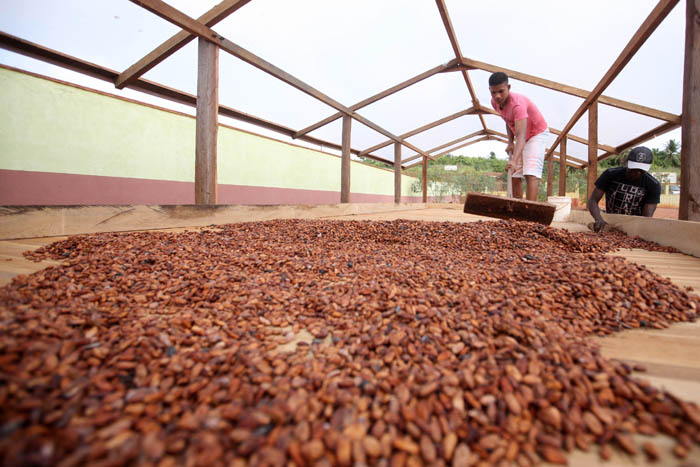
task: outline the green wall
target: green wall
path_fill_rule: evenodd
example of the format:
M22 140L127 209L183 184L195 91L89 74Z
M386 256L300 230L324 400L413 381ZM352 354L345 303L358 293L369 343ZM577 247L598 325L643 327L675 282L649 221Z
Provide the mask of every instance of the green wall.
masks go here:
M195 121L192 117L155 108L0 67L0 169L190 182L194 181ZM218 184L332 191L340 191L340 158L332 155L226 127L220 127L218 142ZM393 195L393 173L354 161L351 165L351 193ZM414 177L402 176L402 196L417 196L409 190Z

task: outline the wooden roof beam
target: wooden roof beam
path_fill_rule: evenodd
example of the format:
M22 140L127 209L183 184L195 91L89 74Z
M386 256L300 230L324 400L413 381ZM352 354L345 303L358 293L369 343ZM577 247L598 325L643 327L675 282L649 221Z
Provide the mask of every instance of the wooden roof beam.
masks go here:
M599 162L621 153L627 150L637 146L645 142L675 129L681 125L669 122L663 124L629 141L618 146L611 151L609 151L597 157Z
M586 145L588 144L588 140L574 135L569 134L568 137L570 139ZM599 144L598 148L605 151L615 151L615 147L603 144ZM487 133L505 138L507 138L507 134L493 130L487 130ZM550 127L549 130L552 133L557 135L561 134L561 131Z
M482 137L465 143L446 150L438 154L433 155L434 158L437 159L452 152L480 141L485 141L491 138L490 136L484 134L484 130L480 130L480 133L473 133L470 137L478 136L479 134L483 135ZM423 156L417 154L403 160L402 163L411 162ZM406 165L405 167L412 167L418 163ZM461 137L460 140L464 141Z
M408 138L410 137L438 126L466 115L470 115L479 112L473 107L463 110L429 123L398 136L401 138ZM387 146L391 144L392 140L388 140L361 151L360 155L364 155L366 153L370 153Z
M455 58L461 62L462 58L462 54L446 5L444 0L436 0L436 4L440 13L443 24L455 54ZM467 70L460 70L466 85L472 101L472 105L477 108L481 107L480 103L477 97ZM488 129L482 114L479 114L480 121L484 130Z
M579 166L584 167L587 165L587 161L574 157L568 154L565 157L567 161L569 161L574 162L579 164ZM561 158L561 154L560 151L554 151L553 154L554 155L560 158Z
M493 73L496 72L504 72L511 78L531 84L550 89L585 99L590 93L589 91L546 79L512 70L498 66L462 57L462 62L466 69L477 69ZM670 122L676 122L680 124L680 116L675 114L644 106L608 96L602 95L598 99L599 104L600 103L646 116ZM454 71L457 69L450 69L449 71Z
M409 79L359 102L349 107L351 110L355 111L369 105L393 94L434 75L445 71L457 65L457 59L451 61L426 71ZM296 138L309 133L321 127L334 121L342 116L342 112L337 113L296 132L293 137Z
M585 168L587 163L569 155L565 156L566 161L566 165L579 169ZM553 160L561 162L561 155L559 151L555 151L553 154ZM581 163L576 164L576 161L581 161Z
M18 54L32 58L111 83L116 79L118 73L112 70L25 40L0 31L0 47ZM139 77L128 86L131 89L174 102L192 107L196 106L196 96ZM243 112L223 105L219 105L219 115L224 116L255 125L275 132L290 137L295 133L293 129ZM306 135L298 139L320 146L341 150L341 145ZM372 154L365 154L362 156L378 161L392 164L394 162ZM352 148L351 153L358 155L360 151ZM0 67L11 69L15 68L0 65ZM35 74L23 71L24 73Z
M570 134L566 136L571 140L578 142L582 144L588 145L588 141L587 139ZM599 143L598 146L599 149L605 151L615 151L615 147L608 145ZM556 135L560 135L562 131L550 127L549 130L552 133Z
M444 151L440 153L433 156L436 160L437 159L444 156L454 151L473 144L483 141L490 139L489 138L488 134L480 138L464 143ZM411 157L404 160L404 162L409 162L422 156L416 155ZM417 165L421 163L421 161L410 164L404 166L407 168Z
M427 157L431 157L413 145L353 111L316 89L297 78L220 35L205 25L179 11L161 0L129 0L133 3L138 5L183 29L204 39L213 42L221 49L234 56L288 84L302 92L351 117L372 129L396 142L400 143L412 150Z
M558 146L562 138L567 135L576 123L594 102L596 102L603 92L617 76L663 20L678 2L678 0L660 0L659 2L642 24L622 52L591 93L587 96L559 135L546 155L545 158L551 157L554 148Z
M576 162L580 164L584 164L587 162L567 154L566 157L567 161L567 165L578 168L583 168L583 165L577 165ZM507 139L499 136L490 135L488 139L498 141L507 144ZM560 159L560 154L557 150L553 153ZM558 159L553 159L556 160Z
M496 137L492 139L494 139L502 142L507 143L507 135L498 131L490 130L485 131L491 136ZM582 164L587 164L587 161L581 160L567 154L566 159L578 162ZM555 150L554 154L558 155L560 153ZM568 138L572 139L573 137L569 134Z
M483 130L479 130L462 137L443 144L434 148L425 151L431 154L435 152L451 146L455 144L466 140L475 136L481 135L485 135L487 133Z
M114 82L115 86L119 89L122 89L164 60L179 50L196 37L192 34L186 31L180 31L167 40L119 75ZM218 23L243 6L252 0L224 0L198 18L198 21L210 27Z
M433 153L454 145L458 143L466 140L471 138L475 136L485 135L485 130L479 130L470 134L441 145L431 149L426 152ZM421 157L421 155L414 155L403 160L402 159L402 163L410 162Z

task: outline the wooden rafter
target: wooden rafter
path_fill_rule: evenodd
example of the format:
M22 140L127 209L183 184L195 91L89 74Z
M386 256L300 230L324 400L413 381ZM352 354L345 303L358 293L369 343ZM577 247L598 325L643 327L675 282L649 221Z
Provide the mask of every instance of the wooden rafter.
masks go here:
M589 91L535 76L498 66L462 57L463 64L469 69L477 69L493 73L498 71L506 73L509 77L524 82L578 97L585 98L591 93ZM614 107L661 120L680 123L680 116L675 114L644 106L608 96L602 95L598 98L599 103L608 105Z
M469 134L438 146L426 151L431 154L471 138L475 136L484 135L486 131L482 130L477 131ZM403 160L402 163L410 162L423 156L418 155L414 155Z
M8 34L0 31L0 47L10 51L108 82L113 83L118 75L116 71L103 67ZM140 77L127 87L131 89L191 107L196 107L196 96L188 93L183 92ZM219 105L219 115L250 123L286 136L291 137L296 131L287 127L252 115L227 106ZM297 139L317 145L341 151L341 145L306 135ZM393 161L371 154L364 154L363 156L380 162L393 163ZM352 149L353 154L359 155L360 151L356 149ZM0 65L1 68L15 69L4 65ZM33 74L22 70L17 70L29 74Z
M477 112L474 107L470 107L470 108L463 110L437 120L402 134L398 137L403 138L408 138L448 122L464 116L473 114ZM392 140L388 140L375 145L360 152L360 155L373 152L387 146L392 143ZM424 156L427 154L418 153ZM432 158L429 154L427 157Z
M578 142L582 144L588 145L588 141L587 139L570 134L568 134L567 137L572 140ZM613 152L617 149L614 147L609 145L598 143L598 149L605 151ZM550 127L549 130L552 133L556 135L560 135L561 131Z
M484 130L479 130L469 134L438 146L430 149L426 152L431 153L431 154L435 152L451 146L458 143L466 140L475 136L482 135L486 134Z
M584 100L584 101L571 118L546 155L545 158L551 157L553 150L568 133L587 110L601 96L603 92L621 71L653 32L678 2L678 0L661 0L639 28L630 41L598 84L594 89Z
M220 35L205 25L179 11L161 0L129 0L133 3L138 5L183 29L204 39L213 42L221 49L232 55L288 84L302 92L351 117L372 129L420 154L431 157L416 147L348 108L342 104L297 78Z
M196 36L186 31L180 31L167 40L119 75L116 79L114 83L118 89L122 89L130 84L145 73L189 43ZM224 0L198 18L198 21L210 27L218 23L243 6L252 0Z
M482 136L482 137L459 145L443 152L438 154L434 155L434 159L437 159L446 155L454 151L473 144L490 139L488 136ZM405 168L409 168L417 165L422 163L422 159L421 161L406 165L404 165ZM403 162L407 162L414 159L408 158Z
M444 0L435 0L444 26L457 60L461 61L462 53ZM469 92L474 107L479 108L480 104L475 92L469 76L467 70L461 70L462 75ZM479 114L480 121L484 130L488 129L482 114Z
M614 151L609 151L597 157L599 162L621 153L627 150L637 146L645 142L675 129L681 125L669 122L667 122L633 139L614 148Z
M493 130L486 130L486 133L497 138L496 140L507 143L507 135L501 132ZM586 166L587 162L581 159L579 159L567 154L566 156L567 160L573 161L583 164L575 167L581 168ZM555 151L554 154L559 155L559 152ZM570 134L567 138L571 138Z
M570 139L586 145L588 144L588 140L584 138L569 134L566 136ZM612 146L602 144L598 144L598 148L605 151L614 151L617 149ZM501 136L499 137L507 138L507 135L501 132L494 130L486 130L486 132L491 135ZM550 127L549 130L552 133L557 135L561 134L561 131Z
M566 165L579 169L583 169L585 166L585 161L575 158L567 154L565 157L566 159ZM553 153L554 158L552 159L555 161L561 161L561 154L558 150Z
M410 86L457 65L457 59L430 69L410 79L396 85L359 102L349 107L351 110L355 111L369 105L393 94ZM342 112L337 113L296 132L293 138L298 138L334 121L342 116Z

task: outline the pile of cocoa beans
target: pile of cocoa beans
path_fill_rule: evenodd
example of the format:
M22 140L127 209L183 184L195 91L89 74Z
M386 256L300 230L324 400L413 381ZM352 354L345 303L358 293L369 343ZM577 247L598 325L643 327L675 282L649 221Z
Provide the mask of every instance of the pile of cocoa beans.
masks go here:
M182 233L148 232L75 236L25 255L34 259L64 259L61 265L16 278L0 290L0 462L4 465L233 465L304 466L357 465L402 466L534 465L543 461L565 464L572 449L595 450L606 460L614 449L656 460L662 450L651 438L641 443L637 435L665 434L675 438L674 455L682 459L700 439L700 408L633 376L630 366L603 357L593 337L631 328L663 328L674 322L696 320L700 299L639 265L604 253L622 247L669 250L619 233L596 234L574 233L523 222L313 221L281 220L227 225Z

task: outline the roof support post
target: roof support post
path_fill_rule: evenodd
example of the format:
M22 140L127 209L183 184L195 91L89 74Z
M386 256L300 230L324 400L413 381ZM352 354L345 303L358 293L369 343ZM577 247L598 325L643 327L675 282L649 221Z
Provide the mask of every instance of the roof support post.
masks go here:
M428 165L428 160L425 156L422 159L422 201L423 203L427 203L427 181L428 173L427 169Z
M401 166L401 145L398 143L394 143L394 200L395 204L401 204L401 179L402 175Z
M350 153L351 129L352 118L348 115L343 115L342 126L342 136L341 167L341 186L340 203L350 203L350 172L351 168Z
M595 182L597 178L598 124L598 104L595 100L588 109L588 130L589 134L588 139L589 143L588 148L588 162L589 160L587 171L587 200L591 197L595 187Z
M546 191L547 197L548 197L552 196L553 192L553 158L550 157L548 161L548 165L547 182Z
M681 150L681 187L679 211L679 220L700 221L700 135L698 131L698 125L700 121L700 0L686 0L686 27L684 73L683 78L683 94L681 136L682 141Z
M566 196L566 165L567 141L568 137L564 136L561 141L560 146L560 154L565 155L562 157L560 157L559 164L559 196Z
M200 37L198 47L198 85L196 112L195 196L195 204L202 205L217 204L218 195L217 184L217 147L218 125L218 89L219 49L217 45Z
M340 203L350 203L350 129L352 126L352 118L348 115L343 115L343 131L341 145L342 146L340 154Z

